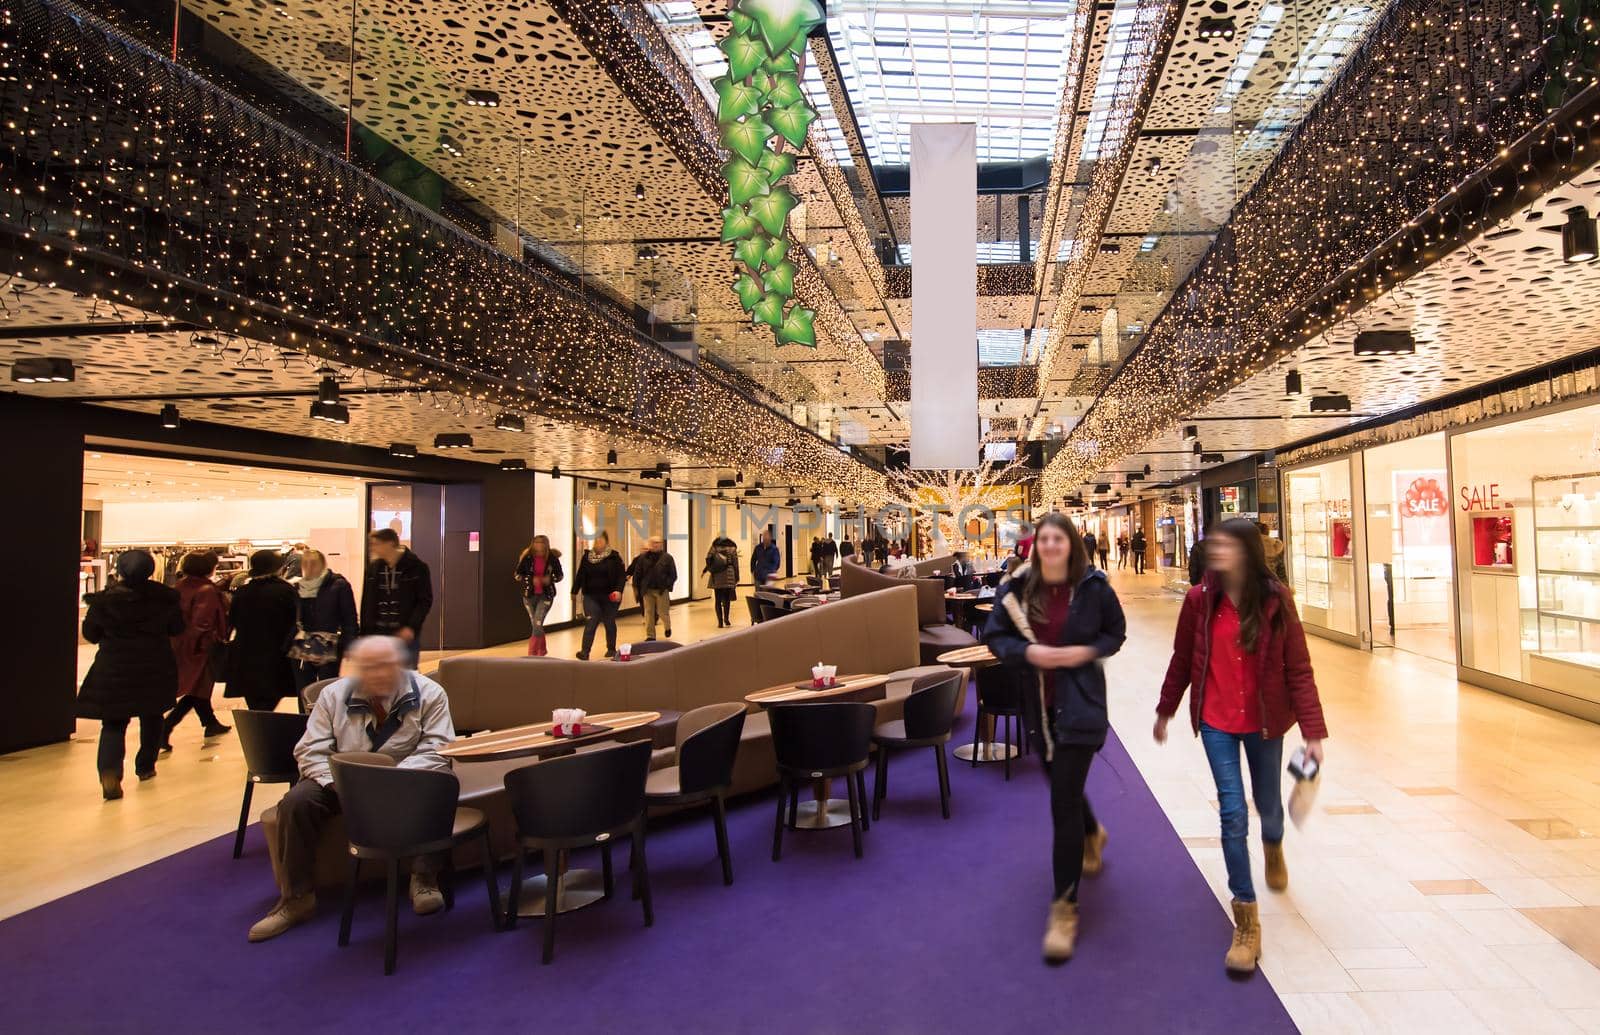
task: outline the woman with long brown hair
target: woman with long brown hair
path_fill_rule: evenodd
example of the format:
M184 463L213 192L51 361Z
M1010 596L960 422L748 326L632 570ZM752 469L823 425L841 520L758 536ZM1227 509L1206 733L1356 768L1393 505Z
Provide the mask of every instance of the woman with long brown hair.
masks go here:
M1253 522L1235 517L1211 529L1203 542L1208 570L1185 597L1154 728L1156 742L1165 742L1168 724L1188 688L1191 725L1203 743L1218 792L1222 844L1236 927L1225 961L1228 971L1253 972L1261 952L1261 933L1248 849L1248 813L1240 764L1241 749L1250 772L1251 791L1261 823L1267 886L1276 892L1287 888L1288 875L1282 847L1284 813L1280 783L1283 737L1298 721L1305 739L1307 755L1320 765L1327 733L1304 634L1290 592L1270 571L1260 532Z
M556 595L555 587L563 577L559 550L553 549L547 536L540 534L533 536L529 545L521 554L513 576L523 588L523 602L531 622L531 631L527 652L529 656L544 656L548 654L544 622Z
M1073 523L1054 512L1036 522L1028 562L1015 569L998 594L983 638L997 657L1021 675L1027 728L1047 767L1051 789L1054 889L1042 951L1046 963L1063 963L1074 953L1078 922L1078 886L1083 873L1099 872L1106 836L1085 799L1085 785L1092 760L1105 742L1109 725L1102 659L1119 651L1125 639L1126 625L1121 605L1104 572L1090 565L1085 545Z

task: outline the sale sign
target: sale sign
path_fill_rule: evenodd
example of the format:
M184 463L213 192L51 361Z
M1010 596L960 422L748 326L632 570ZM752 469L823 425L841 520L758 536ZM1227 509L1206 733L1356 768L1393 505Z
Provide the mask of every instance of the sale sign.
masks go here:
M1446 520L1450 511L1449 495L1443 485L1446 475L1441 470L1394 471L1394 494L1396 514L1404 550L1411 550L1418 547L1447 546L1449 542L1449 528Z

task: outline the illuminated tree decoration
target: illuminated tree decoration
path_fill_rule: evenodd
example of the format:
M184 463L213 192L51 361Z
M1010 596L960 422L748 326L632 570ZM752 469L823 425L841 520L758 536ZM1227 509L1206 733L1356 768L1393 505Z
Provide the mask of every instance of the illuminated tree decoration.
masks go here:
M719 45L728 60L729 74L715 81L721 144L731 155L722 168L729 190L729 207L723 211L722 241L732 243L741 269L732 286L743 310L756 322L771 326L778 344L796 343L815 348L814 311L793 303L795 267L785 259L792 244L787 235L788 216L799 201L782 183L796 169L795 155L784 151L785 143L795 149L802 147L817 113L806 101L800 86L807 34L826 19L818 0L734 0L729 13L731 32Z

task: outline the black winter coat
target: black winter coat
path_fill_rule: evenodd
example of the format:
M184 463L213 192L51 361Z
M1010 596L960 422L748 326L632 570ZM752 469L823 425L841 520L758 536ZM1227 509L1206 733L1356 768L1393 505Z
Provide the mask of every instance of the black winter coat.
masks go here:
M431 609L434 598L429 567L407 547L392 568L381 560L370 563L366 571L360 623L362 634L394 635L402 628L409 628L420 637L423 624Z
M554 599L556 592L556 585L563 580L564 575L559 552L552 550L546 557L546 564L543 587L537 594L531 590L535 559L530 552L520 557L513 577L522 585L525 596Z
M669 552L664 550L659 553L645 552L636 557L630 565L628 575L633 580L636 592L641 594L646 591L657 590L671 591L675 586L677 575L675 560Z
M1090 568L1074 589L1069 615L1060 640L1044 644L1042 629L1034 630L1021 597L1027 567L1022 565L999 591L982 639L1004 664L1023 674L1024 722L1044 758L1051 759L1053 743L1102 747L1109 728L1104 670L1100 661L1073 669L1036 670L1026 659L1027 646L1036 643L1053 646L1087 645L1095 648L1101 660L1119 651L1126 638L1126 622L1119 600L1102 569Z
M625 569L620 556L615 550L609 550L604 558L596 562L591 551L584 551L574 577L572 593L605 599L613 592L621 593L626 583Z
M341 656L358 634L358 620L351 583L344 576L330 571L325 577L315 597L309 598L299 596L296 589L298 619L301 627L308 632L335 632L339 633L338 648Z
M286 653L294 641L299 605L298 593L291 584L276 575L252 579L234 593L228 617L235 634L230 646L225 683L225 697L284 697L296 694L292 663Z
M178 693L178 669L170 640L185 628L177 591L154 582L147 582L119 585L87 596L88 608L82 627L84 638L100 647L81 687L77 702L77 715L91 719L123 719L162 713L173 705Z

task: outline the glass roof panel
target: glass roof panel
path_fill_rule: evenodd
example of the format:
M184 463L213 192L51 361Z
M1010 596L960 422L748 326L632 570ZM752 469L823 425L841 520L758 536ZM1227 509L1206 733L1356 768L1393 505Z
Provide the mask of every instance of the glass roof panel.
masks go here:
M911 124L934 122L971 122L977 125L978 162L1009 162L1049 156L1054 143L1071 37L1080 20L1078 0L1032 0L1026 3L961 0L833 0L828 6L828 28L845 86L857 116L868 153L874 164L893 166L909 164Z

